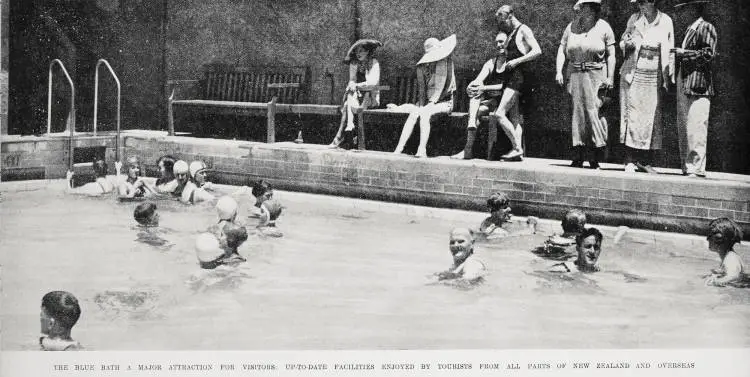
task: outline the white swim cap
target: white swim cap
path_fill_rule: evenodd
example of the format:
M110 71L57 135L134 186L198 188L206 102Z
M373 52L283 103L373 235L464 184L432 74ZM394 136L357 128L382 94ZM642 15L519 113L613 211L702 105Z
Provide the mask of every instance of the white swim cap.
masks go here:
M225 254L220 245L219 240L213 235L209 233L200 233L196 239L195 246L196 251L199 262L206 263L215 261Z
M173 172L175 175L180 174L185 174L189 172L189 168L187 163L183 160L179 160L174 164L173 168Z
M190 177L195 178L196 173L201 170L206 168L205 162L196 160L190 163L189 169Z
M217 201L216 206L217 213L220 220L231 220L237 214L238 206L237 202L233 198L229 196L223 196Z

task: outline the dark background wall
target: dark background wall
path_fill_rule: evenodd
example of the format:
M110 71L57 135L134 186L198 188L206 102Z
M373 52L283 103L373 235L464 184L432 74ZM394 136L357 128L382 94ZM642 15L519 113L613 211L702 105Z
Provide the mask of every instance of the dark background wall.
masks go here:
M358 37L373 37L385 42L377 54L386 75L412 67L421 54L423 40L430 36L443 37L456 32L459 41L455 54L457 67L478 69L493 51L492 39L496 30L493 12L503 2L483 0L384 0L369 2L357 0L255 0L177 1L119 0L11 2L10 80L11 90L10 133L32 133L45 126L46 114L46 78L49 59L59 56L75 73L78 86L78 129L90 127L93 65L97 57L109 58L123 82L123 123L126 128L165 129L164 104L166 79L200 79L202 66L209 63L248 65L310 65L312 73L312 103L337 103L349 74L340 60L351 42ZM713 102L709 147L709 169L750 174L750 121L747 77L750 52L742 45L748 36L747 3L741 0L730 0L713 7L711 17L719 33L716 85L720 95ZM567 159L570 140L570 98L554 81L554 59L564 27L573 19L572 0L510 0L519 19L533 28L544 54L533 66L537 73L526 121L528 155ZM673 94L666 97L666 145L658 160L661 166L674 166L678 163ZM604 0L603 18L611 24L618 39L636 6L626 1ZM619 161L619 110L616 104L606 111L610 126L610 161ZM305 118L309 128L323 129L326 138L333 135L336 119ZM687 22L675 19L676 43L681 42ZM663 0L658 7L674 16L673 0ZM57 129L64 129L65 105L55 117ZM111 119L112 99L105 100L102 119ZM65 87L60 81L55 100L65 104ZM237 120L219 119L231 123Z

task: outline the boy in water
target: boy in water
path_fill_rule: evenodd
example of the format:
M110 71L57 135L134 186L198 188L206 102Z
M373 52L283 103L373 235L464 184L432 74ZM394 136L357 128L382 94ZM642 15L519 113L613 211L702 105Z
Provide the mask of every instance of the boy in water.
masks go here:
M160 217L155 203L146 202L138 205L134 211L134 217L138 225L138 233L136 241L141 242L165 251L175 245L162 237L162 234L167 234L172 232L167 228L159 227L159 221Z
M544 245L544 251L548 254L572 254L574 247L576 244L576 237L584 231L587 220L586 215L583 211L576 209L572 209L566 213L561 225L563 230L563 235L551 235Z
M71 338L71 333L72 329L80 317L81 311L78 301L74 295L68 292L62 291L52 291L44 295L42 299L40 316L41 330L42 335L39 339L39 343L42 350L47 351L74 351L82 349L81 344Z
M142 203L137 206L134 211L134 217L140 226L147 227L157 227L159 224L159 215L157 211L156 213L157 208L155 204L150 202L148 203Z
M490 216L481 223L479 229L479 233L483 235L488 239L506 237L512 235L526 235L536 233L537 218L532 216L528 217L525 226L521 227L511 221L511 210L509 197L505 193L497 192L490 196L487 200Z
M255 213L250 216L254 217L260 217L262 214L262 210L261 208L264 201L270 200L273 196L274 191L270 183L264 180L260 180L251 184L252 188L251 193L255 199L255 203L254 205L257 209L256 213Z
M224 257L223 264L230 264L238 262L244 262L247 260L239 254L238 249L248 238L248 233L246 228L232 223L229 223L224 226L223 233L225 238L219 241L224 251Z
M474 256L474 235L472 231L466 228L453 228L450 233L449 246L453 259L453 266L448 270L436 274L439 281L446 280L461 279L469 282L473 282L483 277L486 271L486 268L483 262Z
M710 275L706 275L706 285L720 286L731 285L742 282L745 278L743 271L743 265L740 257L733 249L735 244L739 243L743 237L742 232L738 225L733 221L726 218L718 218L713 220L709 224L709 232L707 237L709 250L716 253L720 256L721 260L720 266L716 269L712 270Z
M597 264L601 251L603 236L599 230L593 227L584 229L580 234L576 236L576 241L577 259L573 262L565 262L556 264L551 267L550 271L555 272L571 272L577 270L583 272L596 272L601 270Z

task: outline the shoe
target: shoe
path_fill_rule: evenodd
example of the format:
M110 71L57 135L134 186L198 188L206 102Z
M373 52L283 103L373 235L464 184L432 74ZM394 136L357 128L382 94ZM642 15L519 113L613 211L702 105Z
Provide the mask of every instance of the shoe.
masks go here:
M581 160L574 160L570 165L570 167L579 168L583 168L583 161Z
M457 159L461 160L465 159L465 155L463 151L449 157L452 159Z
M625 165L624 170L627 173L634 173L636 172L636 168L635 164L631 163L629 163Z
M522 158L523 152L523 151L519 149L515 149L501 156L501 159L508 160L519 160Z
M645 165L644 167L643 165L643 171L644 169L646 173L651 174L659 174L654 168L649 165Z
M592 169L596 170L600 170L600 166L598 162L596 161L589 161L589 168Z
M696 178L697 176L696 174L692 173L689 173L685 174L687 177L692 178Z

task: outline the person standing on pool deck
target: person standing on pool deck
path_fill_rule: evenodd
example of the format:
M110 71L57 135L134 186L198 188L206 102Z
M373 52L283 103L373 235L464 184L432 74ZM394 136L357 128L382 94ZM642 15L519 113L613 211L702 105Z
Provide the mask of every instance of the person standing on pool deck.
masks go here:
M734 245L740 242L743 235L741 230L735 222L726 218L717 218L710 222L708 236L709 250L718 254L721 259L721 265L716 269L712 270L711 274L707 276L706 285L721 286L729 285L741 281L745 278L743 270L742 260L739 256L733 249Z
M417 64L417 106L410 113L403 127L400 138L394 153L401 154L417 122L420 121L420 132L418 148L415 157L427 157L427 145L431 130L431 118L435 115L441 113L450 113L454 105L454 93L456 89L456 81L453 62L451 55L456 46L456 35L454 34L441 41L435 38L428 38L424 43L424 54Z
M453 259L453 266L448 270L436 274L439 281L459 279L470 282L475 282L484 276L486 272L486 266L481 260L474 256L474 243L475 241L473 232L469 229L465 228L455 228L450 231L449 246Z
M524 83L532 73L528 68L528 63L538 58L543 53L531 29L522 23L515 17L513 7L509 5L503 5L494 13L500 29L508 33L508 44L506 48L507 55L506 70L512 72L504 90L496 113L501 127L510 140L513 150L500 157L507 160L520 160L524 154L522 136L523 131L521 123L515 124L509 119L509 114L519 107L521 94L525 90Z
M694 21L687 31L681 47L674 49L676 68L677 125L683 174L692 177L705 177L707 136L711 99L715 94L712 77L713 71L713 61L716 54L717 40L717 33L714 26L703 19L704 7L709 1L694 0L681 2L675 6L676 10L684 12Z
M40 348L45 351L75 351L83 349L79 342L72 339L71 334L72 329L79 319L81 314L81 309L77 299L73 294L63 291L50 291L42 297L40 317L41 329L42 336L39 339Z

